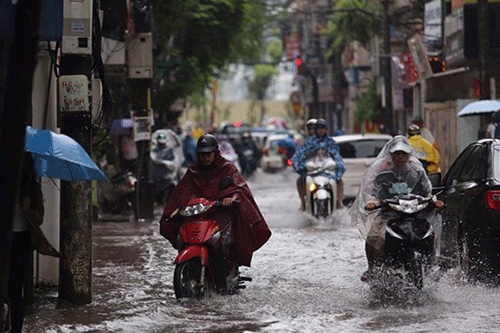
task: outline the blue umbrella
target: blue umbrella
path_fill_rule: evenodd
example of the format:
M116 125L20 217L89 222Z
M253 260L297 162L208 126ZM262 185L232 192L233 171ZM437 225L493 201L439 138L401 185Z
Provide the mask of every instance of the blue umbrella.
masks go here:
M34 160L35 170L38 175L55 179L60 179L69 181L98 180L107 180L107 178L83 148L73 139L68 136L61 134L57 134L48 130L39 130L27 125L26 132L25 151L32 153Z

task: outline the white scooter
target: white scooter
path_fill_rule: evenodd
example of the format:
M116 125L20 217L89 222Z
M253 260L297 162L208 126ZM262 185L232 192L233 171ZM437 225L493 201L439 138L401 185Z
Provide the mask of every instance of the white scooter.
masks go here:
M336 164L334 160L330 156L327 151L323 149L319 149L316 153L317 154L306 161L307 174L306 181L306 212L317 218L324 218L330 216L337 208L337 185L334 179Z

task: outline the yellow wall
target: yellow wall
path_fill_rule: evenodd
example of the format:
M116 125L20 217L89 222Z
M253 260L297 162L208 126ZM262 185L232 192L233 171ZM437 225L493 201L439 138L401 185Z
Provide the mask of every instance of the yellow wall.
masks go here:
M249 115L248 117L252 102L250 101L240 101L236 102L219 102L217 105L217 110L215 116L215 123L218 125L223 122L234 122L238 121L245 122L250 122ZM264 117L264 119L268 117L282 117L286 119L290 117L288 117L287 107L290 107L288 101L266 101L265 104L267 112ZM188 121L196 123L196 110L188 105L179 120L180 123L183 124ZM257 104L254 108L255 119L260 120L260 104ZM211 106L207 104L207 117L210 119ZM199 112L203 115L203 110ZM229 110L226 113L225 110Z

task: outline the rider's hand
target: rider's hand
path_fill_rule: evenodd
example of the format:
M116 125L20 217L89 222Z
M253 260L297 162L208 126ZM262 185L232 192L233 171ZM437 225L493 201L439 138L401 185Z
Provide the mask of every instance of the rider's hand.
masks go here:
M225 206L230 206L237 200L234 198L227 197L222 200L222 205Z
M371 201L367 203L365 207L366 210L374 210L376 207L376 202L372 201Z
M436 200L434 203L436 208L441 209L445 207L445 206L444 202L440 200Z

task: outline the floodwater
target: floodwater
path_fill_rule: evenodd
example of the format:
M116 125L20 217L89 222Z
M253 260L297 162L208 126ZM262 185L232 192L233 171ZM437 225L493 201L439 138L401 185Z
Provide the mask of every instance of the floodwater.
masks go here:
M30 333L83 332L192 332L215 333L262 332L296 333L309 332L500 332L500 289L467 284L460 277L459 270L449 270L437 281L426 279L423 291L410 297L383 297L370 291L369 287L358 278L366 268L363 241L346 216L346 210L341 210L329 221L315 221L298 211L299 203L295 188L296 175L290 170L269 174L259 171L248 183L273 232L271 239L254 254L251 268L242 268L242 275L254 278L239 294L230 296L215 296L201 300L176 301L172 283L176 251L158 234L158 219L146 223L124 222L120 223L104 222L94 223L93 303L82 307L57 302L57 291L47 290L40 294L25 320L25 331Z

